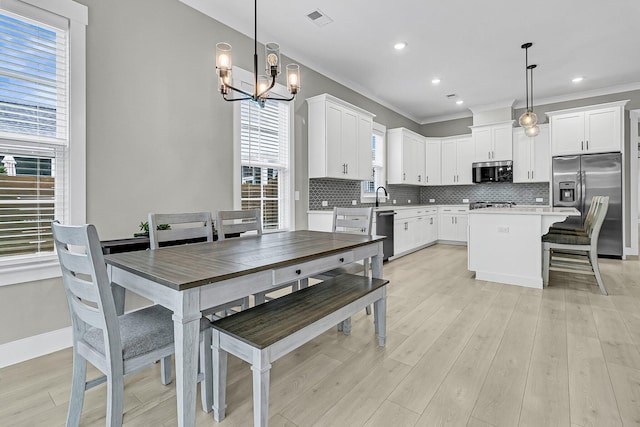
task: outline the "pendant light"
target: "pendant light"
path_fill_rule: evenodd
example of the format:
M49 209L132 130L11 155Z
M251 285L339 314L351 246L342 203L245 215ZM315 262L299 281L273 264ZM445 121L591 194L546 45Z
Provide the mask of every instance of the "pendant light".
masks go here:
M529 71L531 94L531 108L530 113L532 116L534 124L532 126L526 127L524 129L525 134L530 137L538 136L540 128L537 124L537 117L533 111L533 71L538 65L534 64L527 66L528 73Z
M266 75L258 75L257 37L257 0L254 0L254 56L253 60L254 82L253 93L247 92L233 86L231 77L232 65L231 46L227 43L217 43L216 48L216 68L219 79L219 90L225 100L230 101L252 100L256 102L263 108L266 101L270 99L280 101L292 101L300 89L300 81L299 66L295 64L286 65L287 79L287 88L292 97L284 98L276 96L268 92L275 86L277 76L281 73L279 46L277 43L265 43ZM229 90L242 94L238 97L228 98Z
M525 129L525 133L529 136L535 136L540 131L537 127L537 117L533 110L533 70L538 65L528 65L528 50L532 45L531 41L522 45L521 48L525 50L525 78L526 100L526 111L519 117L519 124ZM529 91L530 79L531 81L531 106L529 106ZM527 129L535 127L537 130L533 130L527 133ZM535 135L530 134L535 132ZM531 80L529 77L531 74Z

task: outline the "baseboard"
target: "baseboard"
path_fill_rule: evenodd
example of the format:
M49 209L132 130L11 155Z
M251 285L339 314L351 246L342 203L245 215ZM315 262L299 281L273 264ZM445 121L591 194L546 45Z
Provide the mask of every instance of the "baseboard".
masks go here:
M0 345L0 368L15 364L70 347L73 345L71 327L67 327L61 329L17 340Z

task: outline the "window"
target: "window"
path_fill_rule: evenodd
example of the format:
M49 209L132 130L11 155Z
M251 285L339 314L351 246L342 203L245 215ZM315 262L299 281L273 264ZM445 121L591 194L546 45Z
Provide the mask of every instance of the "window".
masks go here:
M86 8L69 0L51 0L45 3L38 0L3 0L0 7L0 285L36 280L60 275L51 234L51 222L56 219L68 223L72 221L84 222L85 214L84 177L85 129L84 98L84 39L86 20ZM78 46L82 47L72 64L69 51ZM70 75L79 76L72 81L68 79Z
M290 140L292 121L292 103L268 100L263 108L253 101L245 100L236 103L236 118L239 137L239 156L240 170L238 174L240 189L236 193L237 200L236 207L242 209L261 209L264 231L292 229L292 180L291 155L292 149ZM251 74L234 69L234 80L241 79L242 85L247 91L252 91ZM280 87L281 92L287 89Z
M374 123L372 137L371 139L372 143L371 147L372 151L372 180L362 182L362 186L361 203L369 203L374 202L376 196L375 192L378 187L385 185L385 161L385 141L386 127L377 123ZM379 196L379 200L385 200L384 192L381 192Z

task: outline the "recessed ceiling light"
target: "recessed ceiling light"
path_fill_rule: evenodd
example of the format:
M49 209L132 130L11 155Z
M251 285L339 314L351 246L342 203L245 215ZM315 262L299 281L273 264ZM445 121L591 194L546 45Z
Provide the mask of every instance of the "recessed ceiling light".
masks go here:
M583 79L583 77L579 76L580 77L576 77L572 79L573 84L574 83L578 83L582 81Z
M442 81L438 78L434 78L432 81L432 84L436 84L436 85L440 83Z
M404 49L407 45L407 43L405 42L399 42L394 45L394 49L399 50L400 50Z
M462 100L457 100L456 103L458 105L460 105L464 103L464 101Z

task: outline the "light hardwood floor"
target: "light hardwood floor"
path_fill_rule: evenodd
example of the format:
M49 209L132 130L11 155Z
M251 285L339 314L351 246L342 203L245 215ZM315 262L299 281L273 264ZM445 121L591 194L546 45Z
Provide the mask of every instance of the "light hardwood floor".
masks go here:
M270 425L275 426L497 426L640 426L640 261L601 260L601 268L610 296L602 296L593 278L552 272L550 287L543 291L474 280L467 268L466 247L437 245L385 264L384 274L391 282L388 295L388 335L386 348L379 348L373 336L372 317L362 313L353 318L352 333L348 338L333 329L273 364L270 392ZM64 426L67 410L71 372L71 351L65 350L0 370L0 426ZM171 426L176 424L175 385L162 386L158 366L126 379L124 424L128 426ZM251 373L247 364L230 357L226 420L219 424L198 409L197 426L249 426L252 420ZM81 425L104 425L105 385L87 391Z

